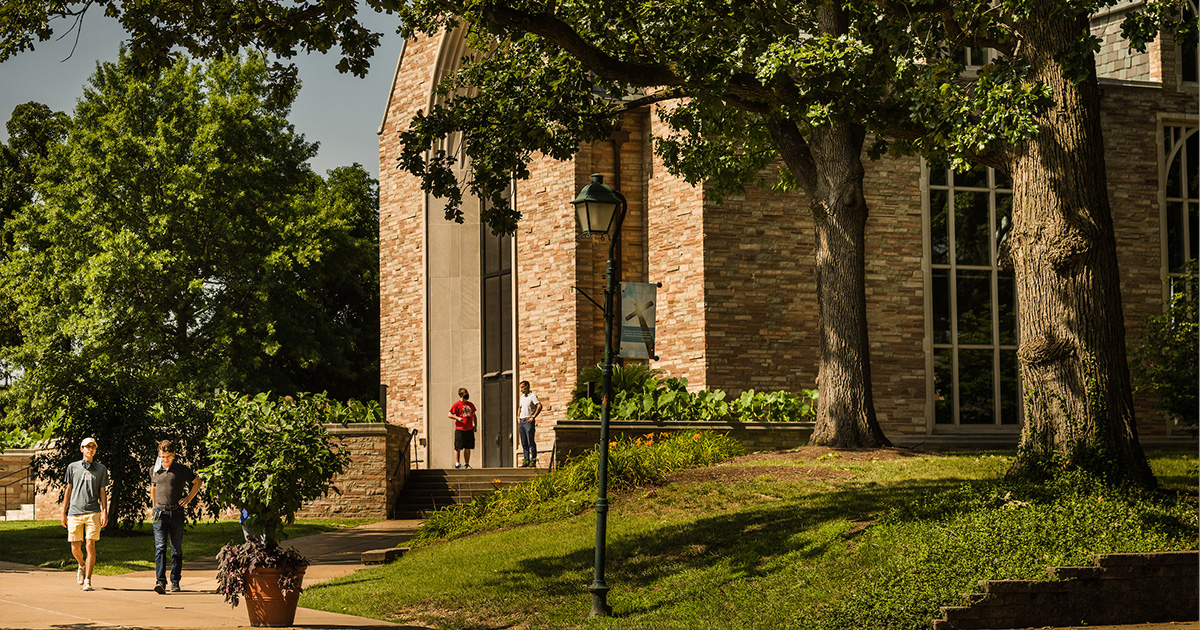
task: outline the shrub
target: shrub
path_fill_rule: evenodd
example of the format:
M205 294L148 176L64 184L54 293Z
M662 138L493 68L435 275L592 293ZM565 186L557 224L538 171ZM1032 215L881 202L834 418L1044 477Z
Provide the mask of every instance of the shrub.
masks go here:
M322 412L322 420L327 423L340 423L344 425L351 423L376 423L383 422L383 411L381 406L377 401L369 400L363 402L352 399L344 403L336 400L326 398L322 395L317 395L326 405Z
M349 462L349 455L334 448L323 425L329 401L322 395L301 394L274 399L269 394L261 393L252 397L225 391L219 397L211 429L204 440L212 463L197 473L205 480L207 491L214 502L248 510L248 526L263 533L268 546L276 547L285 522L290 522L305 502L318 498L331 489L333 477L344 471Z
M1134 366L1133 375L1137 390L1156 394L1161 402L1160 410L1178 425L1193 430L1197 429L1200 380L1197 358L1198 338L1197 271L1197 260L1190 260L1187 265L1182 279L1168 279L1179 283L1169 301L1166 312L1147 317L1142 324L1140 340L1132 353Z
M0 450L11 449L31 449L36 447L39 443L48 442L53 436L55 426L52 422L40 429L30 429L18 426L11 427L7 429L0 428Z
M592 506L596 494L599 451L598 446L560 468L520 484L496 488L492 494L462 505L448 507L433 513L425 519L413 540L416 545L456 538L483 530L526 523L543 522L580 513ZM619 490L656 482L672 472L715 464L745 451L740 443L722 434L704 431L687 434L648 434L640 438L624 438L610 442L608 477L610 490Z
M661 370L650 368L646 363L630 363L623 365L614 363L611 384L614 392L640 391L644 382L649 378L657 378L663 374ZM601 403L602 366L598 364L582 370L572 391L572 403L587 397L588 384L592 385L592 402Z
M779 422L815 420L817 395L817 390L804 390L798 395L788 392L759 393L749 389L733 402L725 402L726 393L721 390L703 390L693 393L687 392L687 379L673 377L661 380L646 377L638 389L615 390L609 420L652 422L675 421L756 421ZM568 418L599 420L601 413L600 402L584 397L573 402L568 408Z

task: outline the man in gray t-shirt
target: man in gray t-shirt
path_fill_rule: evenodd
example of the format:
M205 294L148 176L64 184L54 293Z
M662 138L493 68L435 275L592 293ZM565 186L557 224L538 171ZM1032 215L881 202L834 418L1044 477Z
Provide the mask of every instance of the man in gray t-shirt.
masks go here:
M91 580L95 564L95 542L100 538L100 530L107 525L109 475L105 466L93 460L99 448L96 439L88 437L82 441L80 448L83 458L68 465L64 475L65 491L61 523L68 531L68 539L72 547L72 553L78 564L77 581L85 591L93 590ZM83 549L85 538L87 555L85 560Z

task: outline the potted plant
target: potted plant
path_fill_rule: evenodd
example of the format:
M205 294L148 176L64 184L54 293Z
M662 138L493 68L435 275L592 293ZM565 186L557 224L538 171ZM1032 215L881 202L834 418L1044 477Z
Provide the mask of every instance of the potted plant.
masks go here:
M303 504L331 491L333 477L346 469L350 456L333 448L321 414L328 405L323 395L274 398L264 393L252 397L230 392L220 394L211 430L205 440L212 464L200 471L211 499L222 505L232 505L245 511L244 528L256 536L244 543L228 543L219 551L217 583L227 602L237 607L240 598L245 598L251 626L292 626L307 561L293 546L285 550L279 545L285 524L290 524Z

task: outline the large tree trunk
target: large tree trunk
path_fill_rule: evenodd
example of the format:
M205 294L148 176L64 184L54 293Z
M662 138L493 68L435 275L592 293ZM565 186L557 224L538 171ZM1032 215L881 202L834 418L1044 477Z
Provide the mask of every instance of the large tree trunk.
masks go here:
M808 142L812 160L795 159L795 147L781 146L781 153L806 190L815 221L818 320L820 328L817 421L809 444L841 447L874 447L891 445L878 425L872 395L865 287L865 227L868 211L863 192L863 168L861 158L865 132L860 125L843 124L814 130ZM777 134L777 141L790 142Z
M1064 67L1051 57L1088 28L1085 16L1074 22L1046 19L1026 26L1025 41L1038 42L1029 54L1036 76L1053 89L1057 105L1045 115L1039 134L1013 152L1011 166L1014 191L1010 258L1016 277L1020 335L1019 357L1026 416L1018 456L1011 473L1018 475L1044 470L1047 465L1091 468L1150 486L1155 482L1137 439L1127 359L1115 241L1107 188L1099 110L1099 92L1090 55L1086 63L1093 69L1090 78L1075 85L1064 73Z

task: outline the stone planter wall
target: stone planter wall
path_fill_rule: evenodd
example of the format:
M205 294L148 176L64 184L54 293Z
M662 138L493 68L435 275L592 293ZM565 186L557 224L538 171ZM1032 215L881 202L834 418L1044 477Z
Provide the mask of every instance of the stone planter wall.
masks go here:
M725 433L742 443L749 452L779 450L785 450L805 445L813 432L813 422L778 423L774 422L719 423L715 422L665 422L661 423L609 422L610 440L622 437L641 437L648 433L663 433L709 431ZM555 436L554 465L558 466L590 449L599 441L600 421L571 420L558 422L553 428Z
M333 492L308 504L296 515L300 518L389 518L398 493L405 483L409 469L409 456L408 445L411 434L403 427L382 423L365 423L345 425L328 423L325 428L336 440L339 448L348 449L352 457L348 471L334 479L334 485L341 493ZM34 505L37 520L57 520L61 515L60 491L56 489L47 493L40 483ZM9 450L0 453L0 475L27 466L35 450ZM10 487L10 495L16 490Z
M409 469L409 441L412 433L402 427L384 423L368 423L343 426L339 424L326 425L326 429L337 439L339 448L348 449L351 455L349 470L335 478L334 485L341 493L333 492L308 504L297 514L297 518L390 518L399 491L403 488Z

